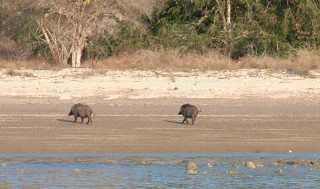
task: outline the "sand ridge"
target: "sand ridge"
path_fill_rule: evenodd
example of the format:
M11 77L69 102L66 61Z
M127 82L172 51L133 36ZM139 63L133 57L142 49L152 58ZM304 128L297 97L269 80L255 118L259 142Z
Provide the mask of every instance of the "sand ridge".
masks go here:
M57 97L61 100L67 100L77 98L94 96L103 98L107 100L123 98L132 99L157 98L227 98L236 99L249 97L280 98L316 98L320 93L320 75L319 71L312 71L312 78L296 75L286 71L276 71L253 69L234 70L208 71L193 70L183 71L149 70L120 70L98 69L80 68L78 69L66 68L57 70L35 70L25 69L13 70L14 74L8 74L8 69L0 69L0 96L39 97Z

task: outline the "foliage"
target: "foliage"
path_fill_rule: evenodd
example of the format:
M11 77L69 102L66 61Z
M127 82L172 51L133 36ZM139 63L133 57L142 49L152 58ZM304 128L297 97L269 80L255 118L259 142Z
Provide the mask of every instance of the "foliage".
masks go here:
M107 32L103 35L95 36L89 38L88 43L84 50L84 54L86 59L103 59L115 54L120 54L118 53L125 52L136 51L140 49L145 49L150 47L151 48L148 44L152 42L148 42L149 36L142 30L138 28L132 28L129 23L123 22L119 22L117 30L116 35L111 34Z
M170 46L174 48L184 46L189 51L204 51L201 49L215 49L231 57L236 59L242 56L249 55L255 56L267 54L275 56L285 56L295 49L310 47L315 48L319 48L320 16L319 2L309 0L301 1L297 0L293 1L287 1L275 0L271 1L263 0L259 1L249 0L242 0L232 1L232 14L231 12L232 28L230 33L223 30L223 22L219 8L216 0L167 0L166 6L159 12L155 18L155 27L152 28L152 33L158 36L163 42L164 47ZM185 39L188 39L190 43L197 41L197 45L185 45ZM225 6L225 0L222 5Z
M161 6L157 6L151 17L141 17L138 21L144 24L148 28L142 27L134 27L126 20L116 19L118 26L114 33L107 31L102 35L90 35L86 40L87 45L84 50L84 55L88 58L105 58L109 56L123 52L132 52L142 49L161 50L177 50L184 53L204 53L212 51L218 51L234 59L237 59L244 56L253 56L270 55L276 57L286 57L292 53L302 49L309 49L318 50L320 43L320 1L312 0L292 0L288 1L278 0L231 0L231 24L229 28L225 29L225 17L227 17L227 0L166 0ZM18 42L21 45L31 45L35 52L47 52L47 47L37 44L36 36L38 31L34 18L42 14L39 10L33 11L11 12L12 6L7 9L1 9L0 15L1 21L1 37L5 37Z
M9 10L2 9L0 12L0 35L2 39L11 40L18 44L19 48L5 55L5 56L16 57L20 58L23 56L32 56L40 54L40 47L36 40L37 30L38 26L34 18L39 14L35 11L27 10L24 12L17 12L13 11L8 13ZM2 53L1 56L4 56Z

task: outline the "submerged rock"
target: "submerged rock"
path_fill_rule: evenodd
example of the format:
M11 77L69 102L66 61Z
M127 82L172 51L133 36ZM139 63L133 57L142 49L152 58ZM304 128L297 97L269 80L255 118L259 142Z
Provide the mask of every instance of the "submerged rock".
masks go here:
M301 166L299 164L295 164L294 163L293 168L297 168Z
M264 167L264 165L260 163L255 164L256 167Z
M197 165L193 162L189 162L186 167L187 174L197 174L198 170L197 169Z
M316 160L311 160L309 164L315 166L320 166L320 162Z
M22 169L16 169L16 171L20 173L24 173L24 170Z
M284 170L283 172L283 169L279 168L281 169L276 170L275 173L278 174L283 174Z
M246 163L243 161L237 161L232 163L232 167L238 168L238 167L243 165Z
M280 158L278 159L277 160L277 164L282 164L283 165L287 164L287 161L283 160L285 159Z
M227 170L226 173L230 175L237 175L238 173L238 171L236 170Z
M151 160L145 159L146 160L142 160L141 163L143 165L150 165L151 164Z
M81 172L81 170L77 168L76 167L73 171L77 173Z
M212 168L213 166L213 165L209 163L205 164L208 166L206 167Z
M317 167L311 167L309 170L312 172L316 172L317 171Z
M0 166L1 167L7 166L7 164L5 163L1 163Z

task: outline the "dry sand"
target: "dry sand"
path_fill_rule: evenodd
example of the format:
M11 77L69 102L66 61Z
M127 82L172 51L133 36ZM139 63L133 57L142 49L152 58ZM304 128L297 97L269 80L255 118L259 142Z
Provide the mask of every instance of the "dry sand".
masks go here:
M6 69L0 69L0 96L41 97L57 97L62 100L67 100L76 98L89 96L102 97L107 100L112 99L124 98L133 99L156 98L224 98L239 99L249 97L276 98L316 98L320 92L320 72L312 71L313 78L308 78L289 73L285 71L255 70L256 69L245 70L223 71L202 71L194 70L183 72L177 72L154 70L143 71L137 70L112 70L90 69L72 69L50 70L26 70L28 69L13 70L11 74L7 73L11 71Z
M313 71L311 79L282 71L258 70L210 71L202 71L194 70L183 72L174 72L159 70L118 70L84 69L41 70L29 70L25 69L15 70L0 69L0 76L0 148L0 152L164 152L229 151L320 151L319 128L320 122L318 110L320 87L320 81L319 72ZM73 118L66 116L72 103L84 102L92 106L96 114L93 125L72 124ZM186 102L196 104L202 111L198 117L195 126L181 125L182 119L176 114L181 104Z

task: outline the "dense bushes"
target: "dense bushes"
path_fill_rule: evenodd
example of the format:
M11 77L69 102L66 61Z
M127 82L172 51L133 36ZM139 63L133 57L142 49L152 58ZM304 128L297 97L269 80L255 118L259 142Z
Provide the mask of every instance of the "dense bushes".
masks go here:
M272 0L274 1L260 0L261 1L249 0L245 1L239 0L231 2L231 26L230 30L223 30L223 16L226 16L226 8L225 1L207 0L167 0L166 6L155 16L154 21L153 35L159 37L162 41L161 45L165 47L179 48L184 47L184 50L203 52L210 49L215 49L233 58L238 58L242 56L249 55L253 56L266 54L274 56L285 56L295 49L304 48L309 48L318 49L320 41L320 10L319 3L311 0L299 1L301 0L290 1ZM217 3L220 2L220 7Z
M41 46L38 44L35 36L37 35L37 22L33 19L34 13L28 12L14 12L13 15L3 12L5 11L0 11L0 37L2 45L0 43L1 55L7 56L11 58L16 58L27 57L32 56L38 53L35 49L40 49ZM15 42L15 49L6 46L9 41Z
M234 59L245 56L254 56L267 55L279 57L284 57L290 54L297 49L309 49L318 50L320 43L320 2L313 0L292 0L288 1L278 0L231 0L231 22L226 29L227 5L227 0L166 0L161 6L157 6L151 18L144 17L140 21L144 22L147 27L131 27L131 24L124 21L120 22L116 35L107 33L97 36L93 36L88 39L84 54L86 58L96 58L100 59L123 52L131 52L143 49L148 49L155 50L162 49L166 50L171 49L177 50L184 53L185 52L205 53L211 51L218 51ZM40 53L41 56L45 55L46 47L37 42L36 36L37 28L34 21L35 15L30 15L36 12L23 12L23 15L12 16L8 14L8 10L2 9L0 13L1 21L0 37L10 39L16 41L19 45L27 47L26 49L32 49L33 55Z

